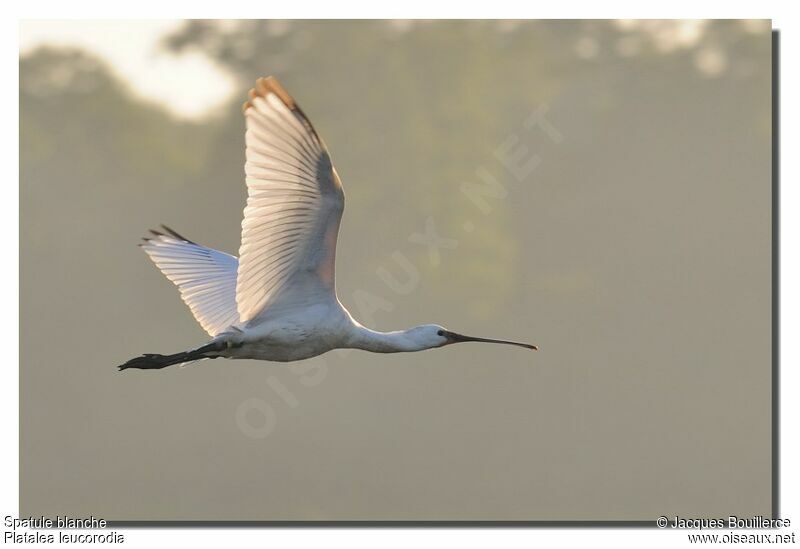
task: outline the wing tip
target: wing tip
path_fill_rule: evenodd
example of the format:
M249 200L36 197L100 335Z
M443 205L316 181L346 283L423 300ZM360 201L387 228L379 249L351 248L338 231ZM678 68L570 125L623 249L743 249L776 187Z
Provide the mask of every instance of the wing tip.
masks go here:
M319 141L322 141L308 118L291 95L286 90L276 77L270 75L258 78L255 83L255 87L250 89L248 93L249 99L243 103L242 110L245 114L253 105L253 100L258 97L266 99L267 95L272 93L291 111L302 121Z
M263 97L272 92L288 107L293 110L297 110L298 108L296 103L292 96L288 93L276 77L269 75L269 76L258 78L256 81L255 88L251 92Z
M270 93L274 93L290 110L299 110L296 103L292 97L285 89L276 77L270 75L265 77L258 78L255 83L255 87L250 89L248 93L249 99L245 101L242 107L244 111L253 106L251 101L257 97L265 98Z
M175 238L183 241L187 243L197 245L196 243L183 236L169 227L164 224L160 224L160 228L167 232L171 236Z
M142 237L143 243L138 244L139 247L144 247L150 245L150 242L154 240L162 240L165 238L173 238L182 242L194 245L198 245L197 243L188 239L164 224L160 224L158 228L162 230L150 229L148 230L150 235Z

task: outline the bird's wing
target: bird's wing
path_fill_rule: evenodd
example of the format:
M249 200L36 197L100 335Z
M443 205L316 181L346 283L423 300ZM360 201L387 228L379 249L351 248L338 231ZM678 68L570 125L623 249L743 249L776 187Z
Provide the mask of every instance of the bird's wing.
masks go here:
M324 143L293 99L274 77L260 78L243 107L246 122L246 179L248 197L244 215L236 291L236 301L241 322L247 322L264 310L292 285L299 284L334 293L334 271L336 240L344 203L342 187Z
M184 301L189 307L195 318L210 335L214 336L238 322L239 317L235 301L238 260L233 256L199 245L184 238L167 227L163 227L167 234L152 230L153 237L145 239L141 247L169 280L177 286Z

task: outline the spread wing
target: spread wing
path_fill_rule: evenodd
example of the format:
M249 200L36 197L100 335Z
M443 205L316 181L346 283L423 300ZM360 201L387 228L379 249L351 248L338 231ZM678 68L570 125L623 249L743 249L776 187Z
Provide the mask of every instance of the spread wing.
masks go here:
M254 318L293 285L299 284L310 289L334 292L335 251L339 225L344 205L343 190L325 145L297 104L274 77L260 78L243 108L246 121L246 161L245 168L248 197L242 224L242 236L236 286L236 300L240 321L244 323Z
M215 336L239 321L235 300L237 269L237 258L210 248L192 242L167 227L161 226L168 234L152 230L153 236L145 239L141 247L167 278L177 286L184 301L189 307L195 318L210 335Z

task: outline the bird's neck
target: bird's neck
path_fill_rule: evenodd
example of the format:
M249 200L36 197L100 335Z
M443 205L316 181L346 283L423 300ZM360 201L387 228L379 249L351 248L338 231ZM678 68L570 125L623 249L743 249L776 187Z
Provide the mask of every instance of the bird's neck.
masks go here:
M383 332L372 330L360 325L355 324L352 330L349 347L379 353L411 352L422 350L426 348L409 338L407 334L408 330L401 331Z

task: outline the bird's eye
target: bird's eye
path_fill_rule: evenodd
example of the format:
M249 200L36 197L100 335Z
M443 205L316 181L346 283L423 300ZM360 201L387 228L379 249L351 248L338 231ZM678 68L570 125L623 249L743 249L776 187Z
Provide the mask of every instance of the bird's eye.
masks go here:
M444 331L442 330L438 330L437 334L438 336L442 336L444 335Z

